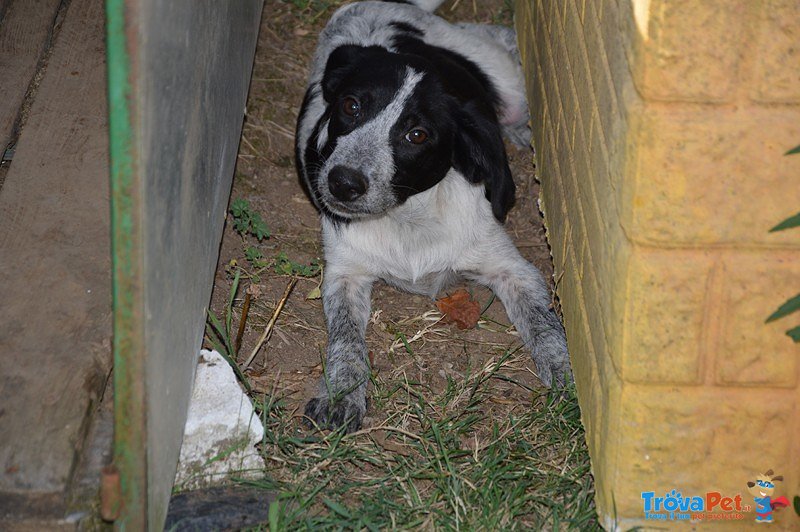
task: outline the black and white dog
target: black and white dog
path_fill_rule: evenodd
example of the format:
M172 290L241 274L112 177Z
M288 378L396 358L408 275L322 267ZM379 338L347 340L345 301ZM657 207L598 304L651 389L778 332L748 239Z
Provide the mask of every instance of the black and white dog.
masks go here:
M541 381L547 386L571 378L564 329L550 306L551 296L540 272L522 257L501 225L514 201L515 188L500 132L526 147L530 137L527 106L514 31L509 28L471 24L452 25L432 13L443 0L417 0L405 2L364 1L338 9L320 37L297 127L296 154L299 173L321 215L326 264L322 293L329 336L325 371L318 395L306 405L305 415L322 427L358 430L365 412L369 366L365 335L370 312L371 286L379 279L401 289L434 297L458 279L466 278L490 287L500 298L526 346L530 349Z

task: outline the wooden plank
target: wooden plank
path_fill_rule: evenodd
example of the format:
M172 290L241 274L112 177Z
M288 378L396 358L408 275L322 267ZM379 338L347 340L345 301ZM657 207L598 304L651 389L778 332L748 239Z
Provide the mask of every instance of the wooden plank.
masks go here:
M162 529L172 487L217 258L243 118L263 0L224 2L213 0L108 0L109 61L114 238L115 348L115 463L121 475L124 502L116 525L123 529ZM146 414L142 416L140 404L146 404ZM146 433L146 446L138 441ZM146 472L138 466L146 462Z
M141 3L140 43L137 88L141 154L139 166L144 172L144 218L145 337L148 343L146 364L148 443L149 524L155 528L162 526L169 500L209 302L242 125L260 18L262 0L223 2L216 0L184 0L168 2L147 1Z
M13 126L26 94L28 88L37 70L37 66L45 50L61 0L6 0L0 3L0 70L3 79L0 85L0 152L7 146L11 138Z
M0 372L0 491L64 492L88 426L87 411L100 392L110 369L110 281L107 138L103 3L99 0L72 0L11 166L0 194L0 353L4 371Z

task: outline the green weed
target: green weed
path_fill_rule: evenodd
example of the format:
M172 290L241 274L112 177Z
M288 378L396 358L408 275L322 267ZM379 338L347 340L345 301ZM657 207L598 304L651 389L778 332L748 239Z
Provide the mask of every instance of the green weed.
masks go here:
M313 260L307 265L292 261L285 252L280 252L274 260L274 272L280 275L289 275L301 277L315 277L320 273L321 267L318 259Z
M232 202L230 208L230 212L232 216L233 226L234 230L244 238L248 234L253 236L259 241L270 237L270 230L259 213L252 210L248 201L240 198Z

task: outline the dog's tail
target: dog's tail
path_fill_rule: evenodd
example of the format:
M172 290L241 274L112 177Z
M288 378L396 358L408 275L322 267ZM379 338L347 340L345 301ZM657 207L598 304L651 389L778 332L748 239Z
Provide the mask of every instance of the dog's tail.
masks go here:
M442 4L444 0L383 0L389 2L406 4L413 5L422 9L429 12L433 12Z

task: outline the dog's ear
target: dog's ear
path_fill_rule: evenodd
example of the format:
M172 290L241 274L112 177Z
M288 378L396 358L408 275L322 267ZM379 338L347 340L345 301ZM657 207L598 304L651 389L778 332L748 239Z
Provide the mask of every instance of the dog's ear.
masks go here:
M338 47L329 55L321 83L323 92L323 96L326 102L330 103L333 99L340 85L353 71L356 66L365 59L373 56L381 51L385 52L385 49L377 46L342 45Z
M491 113L481 111L473 101L457 107L456 114L456 131L454 141L452 166L472 183L484 182L487 198L491 203L493 214L500 222L504 221L515 200L515 184L509 167L500 129L496 119Z

